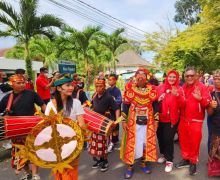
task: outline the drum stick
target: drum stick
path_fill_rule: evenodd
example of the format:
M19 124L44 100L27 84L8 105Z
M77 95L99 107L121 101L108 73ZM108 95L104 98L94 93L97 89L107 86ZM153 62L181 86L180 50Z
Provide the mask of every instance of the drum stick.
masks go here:
M119 124L122 120L122 116L121 116L115 121L114 122L115 125Z

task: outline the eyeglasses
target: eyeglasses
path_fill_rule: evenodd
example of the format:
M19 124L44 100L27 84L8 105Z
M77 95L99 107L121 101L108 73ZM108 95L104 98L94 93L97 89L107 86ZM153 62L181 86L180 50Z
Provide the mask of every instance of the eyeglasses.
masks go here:
M186 78L192 77L191 78L195 76L196 75L185 75L185 79Z

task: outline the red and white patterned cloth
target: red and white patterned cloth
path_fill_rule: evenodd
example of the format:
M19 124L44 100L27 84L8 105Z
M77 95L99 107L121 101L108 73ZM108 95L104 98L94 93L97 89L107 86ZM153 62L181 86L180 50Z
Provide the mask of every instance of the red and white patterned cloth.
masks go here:
M25 145L26 137L27 136L23 136L21 137L17 137L13 139L12 140L12 149L11 153L12 157L11 162L12 169L13 167L16 171L16 173L17 173L22 170L23 167L27 165L28 165L28 161L24 159L22 159L24 158L18 155L19 149L20 148L15 147L14 144L23 145Z
M91 139L89 145L89 150L88 148L89 153L93 156L102 157L106 155L107 153L107 137L96 133L93 133L91 137Z

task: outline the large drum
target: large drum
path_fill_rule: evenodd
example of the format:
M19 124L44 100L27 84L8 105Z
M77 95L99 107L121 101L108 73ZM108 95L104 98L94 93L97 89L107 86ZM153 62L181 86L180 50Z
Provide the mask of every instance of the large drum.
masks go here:
M14 137L26 135L42 120L43 120L43 118L39 116L3 116L5 117L0 117L0 139L9 139Z
M114 124L114 121L111 120L106 117L95 112L87 108L84 108L85 113L83 117L85 122L88 126L87 125L87 129L93 132L107 136L111 133L113 124Z

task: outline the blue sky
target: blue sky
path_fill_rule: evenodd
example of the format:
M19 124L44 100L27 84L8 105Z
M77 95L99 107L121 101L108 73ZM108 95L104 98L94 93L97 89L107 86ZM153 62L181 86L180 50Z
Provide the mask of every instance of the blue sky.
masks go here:
M174 4L176 0L82 0L85 2L113 16L146 32L150 33L158 30L158 24L166 28L169 26L168 17L172 21L173 15L174 17L175 11ZM53 14L61 18L68 24L80 30L87 25L96 25L90 21L81 18L69 12L59 8L50 3L48 0L39 0L39 14L48 13ZM15 44L15 40L11 38L4 38L0 40L0 48L11 47ZM77 5L74 0L55 0L58 2L65 3L69 6L78 10ZM19 11L18 0L7 0L8 3L12 4L15 9ZM103 30L108 32L112 31L104 26ZM96 18L97 18L101 21L106 21L99 17L93 16ZM134 32L128 32L129 35L134 36ZM0 29L5 28L0 23ZM89 12L87 15L94 16ZM176 25L179 26L181 29L181 25Z

